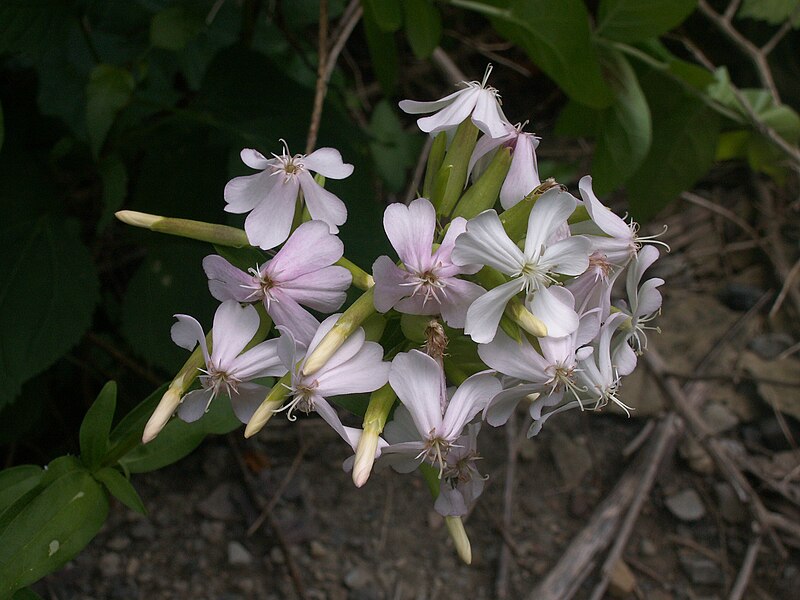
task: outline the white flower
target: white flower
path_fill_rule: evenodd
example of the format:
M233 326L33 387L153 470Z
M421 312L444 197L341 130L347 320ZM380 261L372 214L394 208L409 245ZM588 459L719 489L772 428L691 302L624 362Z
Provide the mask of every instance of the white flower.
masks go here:
M249 242L266 250L281 244L289 235L297 204L298 191L302 190L311 218L328 223L331 233L338 233L338 227L346 221L347 211L343 202L316 182L311 174L311 170L331 179L344 179L353 173L353 166L343 162L341 154L333 148L321 148L308 155L298 154L291 156L284 141L283 153L268 159L256 150L243 149L240 156L245 164L262 172L253 175L234 178L225 186L224 195L227 204L225 210L234 214L250 212L244 224Z
M556 274L575 276L584 272L589 265L590 241L580 236L571 236L556 241L578 201L569 193L554 188L544 193L536 202L530 214L524 252L508 237L495 210L485 211L467 223L466 231L457 238L452 257L454 264L481 264L489 266L511 277L511 280L491 290L472 303L467 312L465 331L477 343L488 343L493 339L507 302L520 291L526 291L528 310L546 324L548 336L557 337L568 335L577 329L579 321L574 308L574 299L569 291L557 285Z
M461 82L467 87L434 102L424 102L404 100L399 103L400 109L409 114L421 114L439 111L436 114L418 119L417 124L423 132L434 134L455 128L470 115L473 122L481 131L494 138L503 136L506 132L505 125L507 121L500 106L498 90L486 86L492 68L489 64L482 81Z

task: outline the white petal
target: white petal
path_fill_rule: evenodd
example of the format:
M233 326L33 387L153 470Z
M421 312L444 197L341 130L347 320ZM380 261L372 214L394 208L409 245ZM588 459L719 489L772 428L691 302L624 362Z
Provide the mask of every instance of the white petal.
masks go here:
M525 337L519 342L506 335L501 329L490 343L478 345L478 355L486 365L502 374L521 380L539 384L548 381L551 377L544 372L548 365Z
M441 435L448 440L454 440L460 436L466 424L487 406L492 399L501 391L500 383L493 374L485 372L473 375L466 379L458 388L449 403L442 422Z
M268 166L269 160L262 154L256 150L247 148L245 148L240 152L240 156L243 162L248 166L254 169L263 170Z
M172 339L177 345L190 351L194 350L195 346L199 343L201 347L207 365L209 361L209 357L204 332L198 321L189 315L177 314L173 316L179 321L171 327L171 335Z
M573 276L577 276L585 272L589 265L589 258L591 251L591 242L583 236L573 236L546 247L539 264L548 271Z
M506 305L511 298L521 291L524 283L520 279L516 279L490 290L475 301L468 309L464 331L477 343L490 343L494 337Z
M420 129L427 133L435 133L457 127L462 122L471 114L477 101L480 90L476 88L467 88L457 95L454 101L435 114L428 117L418 119L417 123Z
M339 151L333 148L320 148L302 158L302 162L305 167L330 179L343 179L351 175L354 169L353 165L348 163L344 163L341 155Z
M622 376L626 376L633 372L637 364L637 358L636 354L624 338L612 356L612 363L617 369L618 375Z
M466 322L466 315L469 308L474 301L487 292L480 286L471 282L454 278L448 278L447 283L446 291L447 296L442 299L440 307L442 317L448 326L459 329L463 329Z
M638 297L637 306L635 312L637 317L648 315L655 312L661 307L662 301L662 295L656 288L664 284L664 280L659 278L652 278L645 282L638 291Z
M415 200L406 206L401 203L390 204L384 212L383 225L390 242L407 268L419 272L425 271L430 268L432 246L436 223L435 209L427 199L421 198Z
M254 336L260 324L260 320L256 310L252 305L241 306L235 300L228 300L219 305L215 314L212 335L212 360L219 369L226 371L232 368L235 359Z
M497 213L493 210L487 210L467 222L466 232L458 236L451 257L454 263L458 265L465 265L478 264L490 266L508 275L517 274L526 260L519 248L513 243L504 230Z
M375 281L374 292L374 303L376 310L382 313L388 312L403 298L409 295L410 291L410 286L402 286L406 281L407 272L401 269L387 256L382 256L377 259L373 265L373 276Z
M403 100L398 103L399 108L407 114L424 114L440 110L453 102L458 98L468 92L471 88L464 88L450 94L438 100L426 102L410 100Z
M504 425L507 421L521 400L529 395L540 391L540 386L531 384L525 384L513 387L496 394L484 411L484 417L489 424L496 427Z
M587 175L582 178L579 182L579 190L587 210L592 220L607 234L615 238L628 239L632 239L633 235L628 225L618 216L600 202L594 193L592 187L592 177Z
M574 304L574 299L569 291L561 287L554 286L547 288L540 288L526 304L531 313L546 324L548 336L555 337L560 337L569 335L579 327L579 317L573 308Z
M261 293L253 294L255 290L251 287L254 283L253 277L235 267L222 257L217 255L211 255L204 258L202 264L206 275L209 279L209 289L213 297L219 301L234 300L241 302L252 302L261 299Z
M344 246L340 239L331 233L329 227L325 222L312 220L301 224L291 235L284 245L262 270L273 281L284 283L303 275L313 272L333 264L341 258L344 252Z
M525 244L525 255L530 258L538 258L541 254L544 247L552 235L571 215L577 205L577 201L572 195L557 188L552 188L544 193L535 203L530 213Z
M374 391L387 383L391 364L383 361L383 347L373 342L365 342L358 352L347 360L333 367L328 366L336 357L311 377L318 382L317 392L326 397L355 393L361 393Z
M510 168L500 192L500 201L503 208L507 210L515 205L541 184L538 173L537 161L534 151L535 138L529 134L521 133L517 138L517 142L514 149Z
M270 189L269 192L248 216L245 222L245 229L249 242L266 250L270 249L284 242L289 235L295 211L297 195L299 187L297 181L293 179L288 182L284 182L283 178L280 175L270 178L276 182Z
M270 388L256 384L243 383L238 386L237 392L232 395L230 399L232 409L237 418L243 423L248 423L257 408L264 400L270 392Z
M188 423L194 422L198 420L204 415L212 397L213 390L211 388L194 390L184 396L177 412L179 418Z
M434 359L416 350L398 354L392 362L389 378L389 383L403 404L409 411L419 434L426 438L431 431L439 429L442 420L441 407L441 398L444 374Z
M287 371L278 354L279 339L275 338L259 343L234 359L229 371L243 382L262 377L275 376L283 376Z
M472 119L475 124L480 130L494 138L502 137L506 134L505 119L500 108L497 100L496 93L487 89L480 89L477 99L475 107L472 113Z
M277 177L271 177L269 173L263 172L252 175L237 177L229 181L224 188L224 197L226 204L224 210L230 213L239 214L248 212L252 210L267 197L277 181Z
M516 137L516 130L513 126L507 125L505 133L503 136L493 138L492 136L485 134L480 137L472 153L468 167L468 177L471 175L476 164L480 160L487 155L504 143ZM479 177L481 173L476 171L473 181Z
M331 233L338 233L338 226L344 224L347 218L347 210L344 203L336 196L318 184L309 173L303 172L298 176L311 218L327 222Z

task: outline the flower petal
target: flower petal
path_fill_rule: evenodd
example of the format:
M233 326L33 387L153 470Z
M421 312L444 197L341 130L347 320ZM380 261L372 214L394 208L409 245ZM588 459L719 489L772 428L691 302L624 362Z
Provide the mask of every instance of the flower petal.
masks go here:
M571 293L563 287L552 286L547 288L540 288L526 303L529 311L546 324L548 336L553 337L567 336L576 331L579 325L579 318L574 309L574 299Z
M505 134L498 137L493 137L488 134L485 134L479 138L470 158L468 166L468 177L471 175L476 165L482 158L487 157L486 165L491 157L490 153L504 143L510 141L516 137L516 129L509 124L505 124ZM481 174L480 170L475 172L474 182Z
M376 310L382 313L388 312L403 298L410 294L409 286L401 285L406 282L407 272L401 269L387 256L382 256L377 259L373 265L373 276L375 281L374 292L374 303Z
M445 439L453 441L460 436L464 428L478 413L482 411L497 394L501 392L501 384L491 372L484 372L469 376L458 388L448 404L443 420L440 433Z
M465 334L470 335L475 342L483 344L491 342L495 335L506 305L511 298L521 291L524 283L519 279L515 279L490 290L472 303L467 312L466 321L464 330Z
M329 366L336 356L320 370L312 376L318 383L317 393L326 397L354 393L371 392L386 384L389 376L390 363L383 361L383 349L381 345L373 342L364 342L358 352L347 360L340 363Z
M571 236L547 247L541 257L540 265L550 271L566 275L577 276L585 272L589 265L589 257L591 253L591 242L583 236Z
M339 151L333 148L326 147L320 148L302 158L302 162L306 168L320 174L329 179L343 179L351 175L354 169L353 165L348 163L344 163L341 155Z
M408 114L425 114L439 110L447 106L452 103L462 95L469 91L470 88L463 88L452 93L438 100L425 102L410 100L403 100L398 103L399 108L404 112Z
M209 281L209 289L213 297L219 301L234 300L241 302L253 302L261 299L262 294L254 289L254 278L235 267L221 256L211 255L204 258L202 264Z
M517 137L510 168L500 192L500 201L503 208L507 210L523 199L542 183L539 178L536 156L534 150L538 144L538 140L531 134L520 133Z
M593 191L592 186L592 177L587 175L581 178L579 182L579 191L591 219L603 232L615 238L629 240L633 240L633 234L629 226L618 216L600 202Z
M505 125L507 122L498 103L496 92L489 89L480 89L472 115L472 121L480 130L494 138L502 137L507 133Z
M209 356L206 343L204 331L198 321L189 315L177 314L173 316L179 321L171 327L171 336L173 341L179 346L190 351L194 350L195 346L199 343L201 347L207 365L209 361Z
M384 212L383 225L390 242L407 269L421 272L430 268L432 247L436 223L435 209L426 198L418 198L406 206L401 203L395 203L388 206Z
M305 345L309 344L320 326L316 318L303 308L292 298L277 289L273 294L275 300L270 302L267 311L277 326L284 328L291 332L294 339Z
M301 172L298 177L311 218L321 220L328 224L331 233L337 233L339 226L344 224L347 218L347 210L345 204L336 196L318 184L308 172Z
M193 390L184 396L177 412L179 418L185 422L190 423L197 421L204 415L212 398L213 392L213 388Z
M243 382L258 378L272 376L283 376L287 371L278 354L279 339L275 338L260 343L241 354L231 363L230 372Z
M270 188L269 192L247 217L245 221L245 228L249 242L266 250L270 249L285 241L289 235L295 211L298 188L298 184L295 180L285 181L279 176L274 176L276 183Z
M468 265L477 264L490 266L508 275L517 274L526 260L523 253L511 240L506 233L495 210L487 210L467 222L466 231L457 237L451 257L453 262L458 265Z
M224 210L230 213L239 214L251 211L268 196L278 179L265 172L252 175L237 177L229 181L224 188L224 197L226 204Z
M480 89L471 87L453 95L457 97L452 102L431 116L418 119L417 123L419 128L424 132L433 134L456 127L468 117L472 112L478 99Z
M484 410L484 419L491 425L497 427L505 424L521 400L532 394L536 394L542 387L532 384L522 384L502 391L494 396Z
M225 371L231 369L236 358L253 337L258 329L260 321L257 311L253 306L249 305L243 307L233 300L228 300L219 305L215 313L212 334L212 360L218 369Z
M337 266L328 266L311 273L300 275L295 279L281 284L279 288L283 295L289 296L299 303L321 312L329 313L339 309L346 299L346 292L352 281L352 273L343 267Z
M254 149L245 148L240 152L240 156L243 162L248 166L254 169L265 170L269 164L270 159L268 159L261 153Z
M421 437L426 438L433 431L439 429L442 421L441 404L444 373L434 359L416 350L412 350L407 353L399 353L392 362L389 377L389 383L402 403L408 410Z
M566 222L577 206L577 201L572 195L557 188L552 188L543 194L535 203L530 213L524 252L528 258L537 258L541 256L544 248L552 235L562 224Z
M447 285L445 289L447 295L442 300L440 305L442 318L444 319L448 326L458 329L463 329L465 325L467 312L472 303L487 291L480 286L471 282L455 278L450 278L446 280Z
M243 383L238 386L237 393L232 394L230 398L231 406L236 417L243 423L248 423L256 410L270 392L270 388L261 385L249 383Z
M548 364L524 336L519 343L500 330L490 343L478 345L478 355L486 365L502 374L521 380L539 384L547 382L551 377L545 371Z
M330 233L329 227L326 222L313 220L301 224L288 239L285 244L265 266L262 272L272 280L278 282L287 282L299 276L316 271L324 267L331 265L340 259L344 252L344 245L338 237Z

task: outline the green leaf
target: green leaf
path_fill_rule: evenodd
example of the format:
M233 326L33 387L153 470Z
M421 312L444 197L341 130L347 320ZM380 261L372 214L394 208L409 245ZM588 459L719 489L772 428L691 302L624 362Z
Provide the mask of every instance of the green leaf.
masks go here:
M627 183L632 214L639 220L648 219L673 200L684 190L689 189L706 173L713 163L720 128L718 115L696 98L677 88L675 84L659 74L651 72L640 80L652 112L653 137L650 151L642 164Z
M747 157L747 146L753 134L750 130L737 130L735 131L724 132L720 135L716 151L715 159L720 161Z
M91 470L97 469L109 447L109 438L115 410L117 389L115 382L111 381L104 386L87 412L80 427L79 437L81 454L81 461Z
M398 66L397 49L393 35L385 31L378 24L377 15L373 12L373 2L367 1L363 3L364 15L363 23L373 71L386 95L390 95L396 85L398 74Z
M23 588L14 593L12 600L43 600L41 596L29 588Z
M41 467L34 465L21 465L0 471L0 512L4 511L26 493L36 487L42 479L43 471Z
M635 73L625 57L617 51L609 51L607 56L611 66L608 70L612 77L611 82L616 94L616 102L601 113L594 159L592 165L593 187L597 194L606 194L622 184L642 163L651 145L652 133L650 110Z
M115 119L117 114L129 101L135 85L134 80L130 72L125 69L110 64L99 64L92 70L87 88L86 120L90 143L93 154L97 156Z
M4 0L0 5L0 21L3 25L0 29L0 54L20 54L35 60L52 47L62 44L66 36L66 30L70 24L69 4L58 0Z
M401 191L406 183L406 175L409 168L414 165L419 147L419 136L405 132L400 121L392 107L386 100L382 100L376 106L371 116L369 130L372 136L369 146L372 158L378 173L386 184L390 191L397 192Z
M362 0L362 5L364 5L365 17L369 13L369 19L374 21L382 31L389 33L398 31L402 25L403 21L403 13L400 0Z
M109 467L100 470L94 474L95 479L103 484L112 495L125 505L138 513L145 515L147 514L147 510L137 492L130 481L116 469Z
M603 37L617 41L629 43L642 41L648 38L659 36L669 31L682 22L693 12L697 4L697 0L601 0L598 12L598 22L596 33Z
M238 248L228 246L214 245L215 252L233 265L244 271L265 263L268 259L260 249L249 246Z
M749 18L766 22L772 25L779 25L786 21L790 16L794 15L792 22L793 27L797 28L800 24L800 11L796 11L800 4L800 0L744 0L737 14L737 18Z
M408 41L415 56L419 59L426 59L430 57L433 51L439 44L442 32L442 25L441 16L435 5L429 0L404 0L403 5L405 16L405 30Z
M7 597L17 590L31 584L47 574L59 568L76 555L97 533L105 520L109 507L107 494L85 469L67 472L37 489L13 515L4 521L0 536L0 597Z
M498 13L496 9L480 10L491 17L496 30L506 38L518 44L539 67L562 88L570 98L594 108L603 108L613 103L613 94L604 80L595 48L591 41L588 12L582 0L511 0L508 11Z
M174 5L153 16L150 26L150 41L153 47L176 51L181 50L201 31L206 27L201 15L190 10L188 6Z
M340 406L346 410L359 417L363 417L365 414L369 403L370 395L366 393L360 394L350 394L337 396L331 400L337 405Z
M91 256L81 241L74 223L49 215L31 219L7 219L0 230L0 253L4 258L0 267L0 347L0 378L4 383L0 392L0 406L13 400L20 392L22 383L51 365L77 342L89 326L98 296L98 282Z
M558 116L555 127L555 131L557 135L578 137L589 136L594 137L600 125L601 112L573 100L568 100L562 109Z
M133 349L149 363L163 368L169 372L175 372L188 357L186 351L173 343L170 336L170 330L174 322L174 314L189 312L202 323L210 324L215 308L215 302L208 292L208 281L202 270L201 261L209 253L207 245L189 242L158 240L160 244L149 253L147 258L131 279L122 307L122 333Z
M117 425L112 430L109 437L112 448L130 438L141 440L142 435L146 424L168 387L167 382L156 390L127 413Z
M120 461L120 465L132 473L138 473L152 471L173 463L188 455L198 446L208 434L226 434L242 425L233 413L229 402L222 396L215 399L211 404L210 410L199 420L193 423L186 423L177 418L171 420L153 441L139 446L124 456Z
M103 211L98 224L98 231L103 229L111 223L115 212L121 208L127 195L128 177L125 165L117 155L111 155L104 158L99 167L103 188Z

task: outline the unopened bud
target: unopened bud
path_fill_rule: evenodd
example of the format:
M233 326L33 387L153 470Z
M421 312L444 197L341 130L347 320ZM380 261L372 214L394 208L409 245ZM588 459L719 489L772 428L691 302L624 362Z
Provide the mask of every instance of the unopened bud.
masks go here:
M145 426L142 438L142 442L146 444L151 441L159 434L171 417L181 402L182 395L181 390L176 387L170 386L167 390Z
M291 375L291 371L280 379L272 388L264 400L255 411L245 428L244 437L247 438L251 437L260 431L270 419L283 405L285 400L290 393Z
M371 473L374 462L378 444L379 432L375 426L365 427L359 439L355 454L355 459L352 474L353 481L356 487L362 487L367 481Z
M512 298L509 302L505 310L505 314L507 315L525 331L537 337L547 337L547 325L530 312L518 298Z
M231 247L244 247L250 245L245 231L234 227L185 219L167 217L126 210L115 212L116 217L127 224L148 229L154 231Z
M471 564L472 556L471 549L471 545L460 516L446 516L445 521L449 533L454 543L458 555L467 565Z

